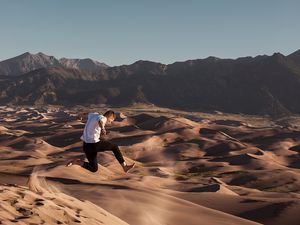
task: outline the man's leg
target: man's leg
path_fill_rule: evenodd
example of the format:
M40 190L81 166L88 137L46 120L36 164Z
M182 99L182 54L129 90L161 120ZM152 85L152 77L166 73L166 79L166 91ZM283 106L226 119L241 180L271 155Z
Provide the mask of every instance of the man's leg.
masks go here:
M116 158L120 164L123 164L125 161L120 150L118 146L108 141L101 140L101 141L96 143L96 151L99 152L107 151L109 150L113 152Z
M114 154L116 158L121 165L124 171L126 172L132 168L133 168L135 164L129 165L127 165L118 146L108 141L101 140L101 141L96 143L96 150L97 152L101 152L109 150L111 150Z
M88 162L84 162L81 166L86 169L92 172L96 172L98 169L97 155L97 151L95 151L95 147L97 146L93 143L84 143L83 145L83 149L85 153L86 157L88 160Z

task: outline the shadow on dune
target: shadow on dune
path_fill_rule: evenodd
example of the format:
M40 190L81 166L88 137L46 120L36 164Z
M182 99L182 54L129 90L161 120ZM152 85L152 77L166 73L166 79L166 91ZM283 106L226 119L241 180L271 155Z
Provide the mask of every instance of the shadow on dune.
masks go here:
M246 175L241 175L232 179L228 184L231 185L235 185L237 186L244 185L250 182L258 180L256 179L258 178L254 175L250 174L244 174Z
M68 185L72 185L74 184L81 185L85 185L96 186L108 188L113 189L125 189L127 190L132 189L132 190L134 189L124 185L108 184L90 183L88 183L82 182L78 180L72 179L63 178L51 177L44 177L48 180L57 182Z
M242 155L237 155L226 157L217 158L209 160L209 161L216 162L228 162L230 166L231 165L245 165L250 163L254 158L250 156L247 154L240 154Z
M210 147L205 150L206 152L205 156L216 156L227 155L230 153L228 152L234 151L241 150L245 148L245 146L240 144L241 143L231 141L228 141L221 143L214 146Z
M283 202L279 203L275 203L259 208L258 208L248 211L238 214L237 216L247 219L252 220L265 224L273 224L271 223L267 223L270 219L271 217L274 221L274 218L279 217L282 212L294 203L292 202Z
M228 119L226 120L216 120L212 121L216 124L221 125L231 126L235 127L243 125L241 121L232 120L228 120Z
M172 133L172 132L176 133L181 131L185 129L186 128L175 128L175 129L159 132L158 132L154 134L145 134L129 136L121 137L114 138L110 139L110 141L118 145L123 146L130 146L135 144L140 143L147 140L149 138L154 137L152 136L157 136L168 133Z
M289 150L297 152L300 154L300 145L295 145L297 146L293 146L289 148Z
M262 200L256 199L245 199L239 202L242 203L250 203L263 202L267 202Z
M288 167L299 169L300 169L300 159L298 159L288 165Z
M155 118L157 118L146 113L142 113L131 117L129 117L125 120L128 120L128 122L138 124L138 123L142 123L148 120L150 120Z
M256 137L244 139L243 141L252 143L258 145L259 148L264 148L270 144L275 143L273 142L278 142L282 141L286 139L290 139L297 140L300 136L300 131L290 131L282 134L283 130L276 130L274 129L272 133L267 136L263 133L260 135L258 132Z
M202 135L213 135L217 134L218 131L213 129L206 128L202 128L199 130L199 134Z
M62 126L63 125L55 124L50 124L52 125L47 124L43 124L39 126L33 125L35 124L29 124L31 125L26 125L16 126L15 129L28 131L29 132L38 133L42 131L54 131Z
M15 139L15 141L11 144L7 146L14 148L15 150L19 150L22 151L27 149L31 149L30 145L34 144L34 139L29 138L25 137L22 137Z
M79 141L82 134L82 133L81 129L80 131L74 131L61 134L55 135L50 137L45 140L46 141L50 144L56 147L64 147L75 143Z
M148 134L144 134L140 135L136 135L132 136L120 137L111 139L109 140L115 144L122 146L130 146L135 144L140 143L152 137L154 135Z
M24 156L17 156L12 158L0 159L1 160L26 160L32 157L30 156L26 155Z
M85 126L85 124L72 124L71 126L75 129L82 129L83 130Z
M83 155L83 150L81 145L78 147L72 147L61 152L56 152L48 154L49 157L61 157L61 158L68 155L68 153L82 153Z
M201 174L202 173L214 171L218 171L220 169L224 167L220 166L213 166L209 167L205 165L199 165L195 164L197 165L191 166L190 167L188 170L189 173L197 173Z
M130 132L138 130L138 128L136 126L132 125L127 125L129 126L115 127L108 129L111 131L126 132Z

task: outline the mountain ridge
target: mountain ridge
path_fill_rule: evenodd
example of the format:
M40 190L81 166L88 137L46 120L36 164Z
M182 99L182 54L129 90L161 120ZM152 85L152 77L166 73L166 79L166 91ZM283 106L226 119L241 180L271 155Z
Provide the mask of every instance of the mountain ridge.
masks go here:
M214 57L208 57L204 59L189 60L170 64L163 64L144 60L140 60L132 64L112 67L104 67L95 72L58 66L52 66L48 68L40 68L19 76L1 76L0 83L0 104L51 104L72 105L105 104L109 106L125 106L138 102L154 104L159 106L191 111L221 111L233 113L240 113L279 116L289 115L291 113L300 113L300 106L295 96L300 96L300 65L293 55L284 56L278 52L270 56L263 55L254 57L243 57L235 59L222 59Z
M2 61L0 61L0 75L12 76L16 76L24 74L34 70L42 68L61 67L76 69L92 72L96 72L109 66L104 63L99 62L89 58L81 59L70 59L64 58L58 59L53 56L50 56L40 52L33 54L29 52L26 52L22 54Z

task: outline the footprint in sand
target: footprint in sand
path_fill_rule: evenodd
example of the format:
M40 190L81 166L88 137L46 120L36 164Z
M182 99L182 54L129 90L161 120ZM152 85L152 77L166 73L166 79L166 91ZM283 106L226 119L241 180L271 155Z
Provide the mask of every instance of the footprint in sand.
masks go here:
M18 204L18 200L17 199L13 199L8 201L10 202L11 206L14 206L17 202Z
M38 206L42 206L45 204L42 202L46 200L42 199L36 198L38 199L33 200L35 201L35 205Z
M81 214L79 213L83 210L81 209L77 209L76 212L77 214Z
M23 192L17 192L18 196L19 194L23 200L25 196L25 194Z
M30 218L30 216L19 216L15 218L17 219L15 220L26 219Z
M38 206L43 206L45 204L41 202L36 202L35 205Z
M108 215L103 212L100 212L102 215L106 216Z
M15 209L24 216L30 216L34 213L29 209L25 209L27 208L18 207L20 208Z

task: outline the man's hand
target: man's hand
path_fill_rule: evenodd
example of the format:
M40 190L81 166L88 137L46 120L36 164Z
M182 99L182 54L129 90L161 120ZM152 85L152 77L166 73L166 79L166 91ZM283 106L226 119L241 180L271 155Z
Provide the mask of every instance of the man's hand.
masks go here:
M101 129L101 135L106 135L106 130L105 129Z

